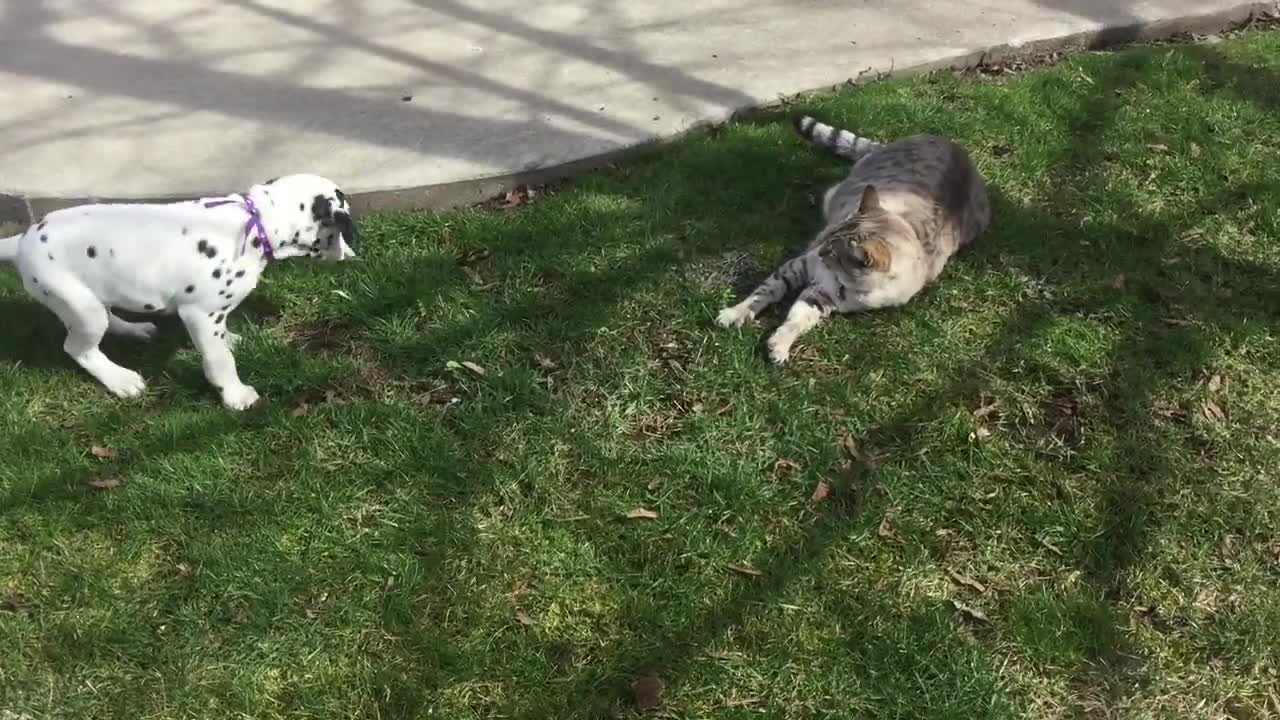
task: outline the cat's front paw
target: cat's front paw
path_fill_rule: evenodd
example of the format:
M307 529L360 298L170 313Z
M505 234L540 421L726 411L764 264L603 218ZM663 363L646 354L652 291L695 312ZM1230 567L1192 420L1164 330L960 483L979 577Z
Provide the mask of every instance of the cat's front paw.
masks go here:
M746 309L738 306L721 309L717 317L717 323L725 328L740 327L750 319L749 314Z
M790 349L790 343L772 342L768 342L768 351L769 357L772 363L777 366L782 366L786 364L789 359Z

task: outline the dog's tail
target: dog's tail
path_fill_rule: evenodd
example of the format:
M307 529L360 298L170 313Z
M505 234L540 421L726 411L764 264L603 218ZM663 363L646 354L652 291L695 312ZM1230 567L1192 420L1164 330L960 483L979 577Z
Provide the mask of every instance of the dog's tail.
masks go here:
M0 238L0 261L12 262L17 258L19 250L19 244L23 235L19 234L11 237L4 238Z
M856 162L864 156L883 146L882 142L860 136L853 132L826 124L809 115L797 116L793 121L794 126L799 135L810 142L852 162Z

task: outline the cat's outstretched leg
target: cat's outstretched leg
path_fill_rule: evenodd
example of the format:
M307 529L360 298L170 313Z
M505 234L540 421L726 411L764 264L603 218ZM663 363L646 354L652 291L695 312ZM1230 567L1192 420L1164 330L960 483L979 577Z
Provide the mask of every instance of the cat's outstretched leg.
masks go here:
M767 342L770 359L777 365L784 365L789 358L791 346L800 336L814 328L834 312L835 304L826 292L816 287L809 287L804 290L790 309L786 320L774 333Z
M789 293L808 285L810 277L808 266L811 256L806 254L790 260L767 277L748 297L738 304L720 311L716 320L722 327L738 327L752 320L763 310Z

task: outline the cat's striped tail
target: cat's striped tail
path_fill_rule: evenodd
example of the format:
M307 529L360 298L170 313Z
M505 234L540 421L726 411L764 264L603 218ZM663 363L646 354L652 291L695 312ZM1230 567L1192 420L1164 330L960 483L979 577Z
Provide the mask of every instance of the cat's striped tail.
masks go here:
M793 124L799 135L810 142L848 160L855 162L867 154L883 146L881 142L859 136L853 132L826 124L809 115L795 117Z

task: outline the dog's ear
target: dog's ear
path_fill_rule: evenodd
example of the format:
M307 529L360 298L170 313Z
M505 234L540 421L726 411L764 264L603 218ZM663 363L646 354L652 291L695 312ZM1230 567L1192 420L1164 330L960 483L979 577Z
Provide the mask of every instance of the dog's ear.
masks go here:
M358 239L358 234L349 208L345 202L345 197L339 196L340 204L336 207L331 199L323 195L315 195L311 210L314 219L318 222L325 225L331 224L337 228L341 237L350 247L354 247Z
M333 221L335 226L338 230L342 239L346 242L349 247L354 248L358 240L358 232L352 216L348 210L338 210L333 213Z

